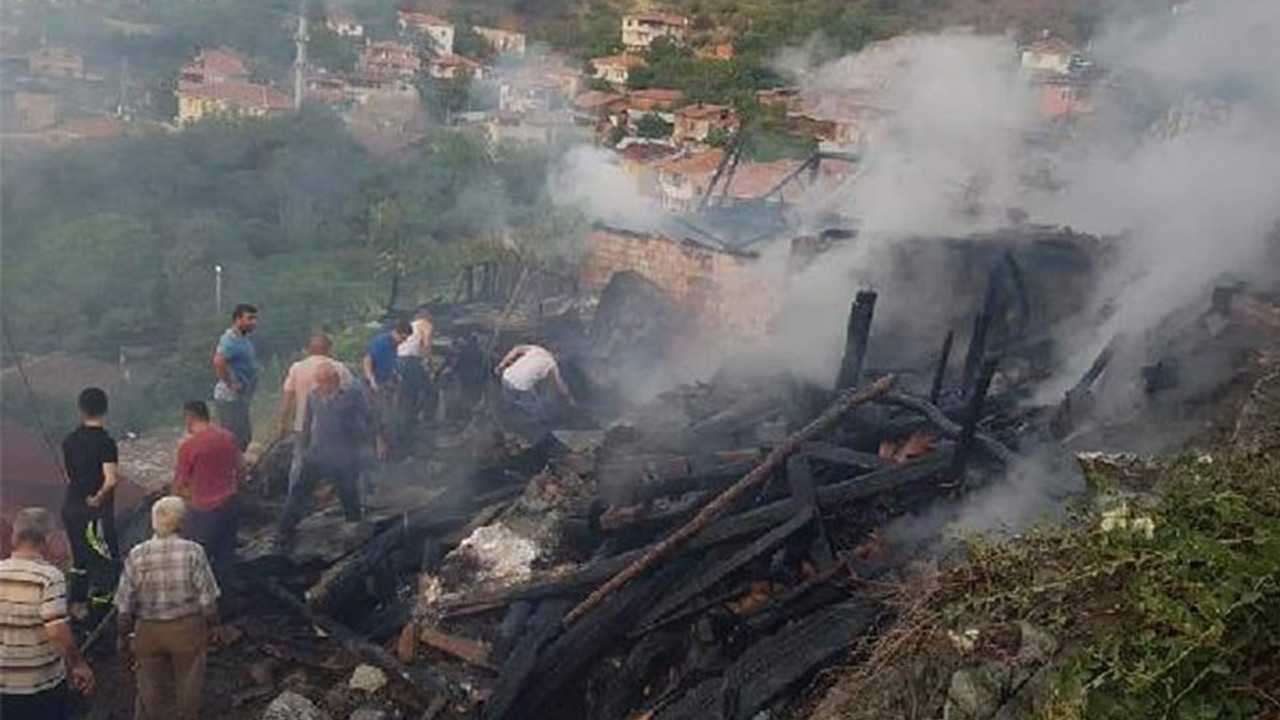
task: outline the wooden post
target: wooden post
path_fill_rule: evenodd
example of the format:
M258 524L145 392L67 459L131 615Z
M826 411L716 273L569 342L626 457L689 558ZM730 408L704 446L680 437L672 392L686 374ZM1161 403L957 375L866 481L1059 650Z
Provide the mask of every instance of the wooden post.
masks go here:
M871 291L859 291L852 305L848 321L845 349L837 382L837 390L859 385L868 343L871 322L873 317L877 294Z
M967 416L953 458L951 475L956 478L962 478L968 456L972 449L977 431L977 425L981 418L986 396L999 361L999 357L990 357L983 360L972 394L970 395Z
M934 405L938 404L952 347L954 336L954 331L948 330L943 343L937 367L933 378L929 400Z

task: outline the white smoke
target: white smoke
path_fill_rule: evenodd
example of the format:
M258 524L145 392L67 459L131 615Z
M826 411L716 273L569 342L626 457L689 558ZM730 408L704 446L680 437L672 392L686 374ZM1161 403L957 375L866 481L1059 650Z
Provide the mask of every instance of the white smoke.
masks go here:
M568 150L553 169L549 182L552 197L558 203L576 207L590 219L638 230L656 228L665 213L654 199L639 192L636 181L619 166L613 154L605 149L589 146L580 146Z

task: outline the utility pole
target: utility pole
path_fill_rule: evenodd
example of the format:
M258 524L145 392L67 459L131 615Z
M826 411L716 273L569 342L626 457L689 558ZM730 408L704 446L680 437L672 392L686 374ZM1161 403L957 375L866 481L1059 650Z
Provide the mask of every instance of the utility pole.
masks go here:
M307 9L306 0L299 0L298 24L295 39L294 86L294 111L299 111L302 106L306 88L307 44L308 38Z
M223 266L217 263L214 268L215 272L215 309L217 316L221 317L222 313L223 299Z

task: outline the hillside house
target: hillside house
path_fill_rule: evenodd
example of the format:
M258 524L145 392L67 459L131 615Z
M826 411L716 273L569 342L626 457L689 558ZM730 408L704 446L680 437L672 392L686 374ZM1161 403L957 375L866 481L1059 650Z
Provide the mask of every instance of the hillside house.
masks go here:
M408 44L394 41L381 41L367 44L360 49L357 67L361 72L411 79L422 69L422 58L417 49Z
M523 33L503 30L496 28L480 26L474 26L473 31L499 54L523 57L526 52L526 37Z
M250 75L250 67L247 59L237 51L226 47L200 50L193 60L181 69L179 77L179 85L191 85L212 84L226 82L248 82Z
M634 179L640 192L647 197L658 197L658 167L678 153L678 149L664 143L654 142L633 141L619 146L615 152L615 157L619 166L626 174Z
M1094 110L1093 97L1093 83L1086 79L1069 76L1055 76L1047 78L1040 84L1037 107L1040 118L1046 122L1050 122L1078 117L1091 114Z
M1054 37L1045 37L1023 48L1020 53L1020 60L1022 67L1026 70L1064 75L1070 72L1074 60L1079 54L1075 47L1060 38Z
M661 207L673 212L686 213L694 211L699 205L709 186L710 182L724 155L721 150L716 149L703 152L686 153L672 157L656 165L656 189Z
M515 67L501 68L495 73L499 92L499 111L521 113L536 110L547 110L571 107L571 99L577 95L580 78L579 72L566 64L560 55L548 54Z
M674 115L674 125L673 138L676 142L705 143L709 137L720 133L731 134L737 131L741 121L731 107L701 103L680 108Z
M402 33L417 36L426 41L433 52L443 55L454 53L455 25L437 16L428 14L404 11L399 11L397 17L397 23Z
M427 62L427 71L432 78L441 79L454 79L467 75L476 79L483 79L487 74L487 68L479 62L463 56L455 55L443 55L429 58Z
M624 15L622 22L622 43L628 50L637 51L649 48L657 38L666 37L676 42L685 42L691 24L689 17L663 12Z
M590 141L591 128L582 126L576 122L573 110L535 110L524 113L499 112L491 113L486 128L490 143L495 144L510 142L539 144L578 143Z
M28 59L29 72L35 76L82 79L86 77L85 62L84 57L80 54L65 48L53 47L43 47L29 54Z
M365 37L365 26L352 16L344 13L331 13L326 18L326 27L335 34L341 37L361 39Z
M212 84L181 86L177 92L178 102L178 122L184 125L194 123L212 117L224 116L239 117L265 117L287 113L293 109L292 98L269 86L230 81Z
M629 80L632 71L639 68L647 67L647 62L639 55L625 53L617 55L605 56L592 59L590 63L595 78L604 80L618 87L625 87Z

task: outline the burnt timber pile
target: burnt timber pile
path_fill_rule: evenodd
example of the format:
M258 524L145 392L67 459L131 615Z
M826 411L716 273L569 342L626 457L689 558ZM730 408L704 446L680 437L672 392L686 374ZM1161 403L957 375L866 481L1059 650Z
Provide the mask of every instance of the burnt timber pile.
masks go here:
M664 719L778 717L820 668L848 659L852 649L892 618L868 588L928 554L937 536L892 541L884 531L897 517L953 512L969 493L999 480L1031 453L1064 455L1056 440L1074 432L1112 354L1105 352L1065 399L1046 407L1027 401L1046 369L1054 324L1076 312L1098 254L1064 243L1023 250L991 241L975 251L958 243L943 250L965 258L953 303L911 329L883 323L880 296L866 289L853 294L838 378L824 389L787 377L718 377L712 382L678 388L606 425L579 417L520 440L483 399L477 417L450 425L443 407L430 441L445 470L433 473L425 496L421 468L400 465L380 481L383 501L363 536L334 540L332 516L309 519L290 558L275 557L251 544L241 550L241 566L260 578L253 599L322 631L354 661L374 665L389 677L397 709L418 717ZM608 364L632 347L652 347L678 314L642 280L628 275L606 293L609 305L576 341L583 364ZM280 475L288 459L269 458L261 474ZM588 368L575 375L583 386L603 374ZM932 333L930 349L918 350L912 338ZM653 310L638 323L628 307ZM484 352L459 339L458 352ZM584 393L607 405L607 392ZM904 278L924 271L904 264Z

